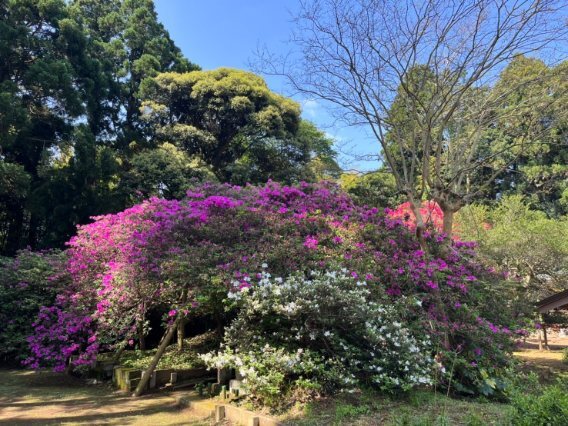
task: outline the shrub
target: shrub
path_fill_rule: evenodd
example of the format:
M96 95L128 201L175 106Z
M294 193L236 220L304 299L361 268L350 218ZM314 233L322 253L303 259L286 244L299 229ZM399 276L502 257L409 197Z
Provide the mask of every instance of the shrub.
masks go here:
M404 328L414 321L421 325L421 333L431 340L431 350L440 366L442 384L465 393L498 394L501 388L499 377L507 366L517 329L505 303L495 304L501 292L501 278L483 267L477 259L473 243L447 240L434 231L425 233L425 251L400 219L394 219L375 209L358 206L334 185L327 183L289 187L270 182L262 187L205 184L190 190L184 200L165 200L154 198L123 212L95 218L93 223L79 227L77 236L69 242L68 266L73 282L51 308L66 316L50 315L51 324L40 322L33 338L34 352L29 365L52 365L62 368L67 358L78 355L81 363L95 357L96 351L113 349L117 344L132 339L145 324L150 311L161 311L166 325L190 315L210 314L223 318L223 304L228 288L248 288L264 262L270 265L268 272L276 276L303 275L345 268L354 280L367 282L368 301L385 307L408 303L413 306L404 318ZM78 322L89 319L88 327L74 327L74 316ZM236 304L228 316L240 315ZM66 340L50 339L50 336L63 336ZM380 386L390 387L386 380Z
M544 387L539 393L535 394L528 393L521 389L514 392L511 399L511 403L513 408L512 420L512 424L518 426L534 426L563 425L568 424L568 381L560 381L555 385Z
M270 273L264 272L257 284L239 289L239 283L234 281L235 290L228 295L239 304L239 315L226 330L224 350L217 355L210 354L204 357L209 366L236 368L244 378L243 383L254 398L266 403L281 402L276 396L294 389L298 378L315 382L322 391L328 392L341 388L350 388L367 385L386 391L408 390L416 386L431 384L434 365L428 336L417 330L422 325L412 314L418 304L416 299L401 299L395 303L388 304L375 301L365 281L353 277L345 271L313 272L310 277L291 276L285 280L278 278L272 279Z
M65 255L57 251L35 252L24 250L18 253L15 258L0 258L0 322L0 358L3 362L12 363L19 363L30 355L26 338L33 332L32 319L38 315L41 306L54 304L57 294L67 282L67 278L63 272L64 268Z

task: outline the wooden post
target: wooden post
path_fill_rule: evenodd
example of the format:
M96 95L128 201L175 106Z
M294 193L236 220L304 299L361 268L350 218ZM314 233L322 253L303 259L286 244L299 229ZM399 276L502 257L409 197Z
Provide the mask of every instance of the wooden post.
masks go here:
M540 351L545 350L550 350L549 346L548 345L548 341L546 329L546 326L542 312L539 316L540 323L541 327L539 330L539 349ZM543 342L544 340L544 344L543 346Z
M217 423L221 422L226 419L225 418L226 414L225 413L225 407L222 405L216 405L215 408L215 420Z

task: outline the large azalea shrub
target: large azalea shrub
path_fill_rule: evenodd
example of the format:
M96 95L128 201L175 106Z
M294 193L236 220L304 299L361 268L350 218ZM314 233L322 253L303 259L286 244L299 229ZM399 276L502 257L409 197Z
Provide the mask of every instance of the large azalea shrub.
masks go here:
M65 255L57 251L33 252L29 250L21 250L14 258L0 257L0 362L18 364L30 354L26 339L33 331L32 323L43 305L52 305L55 301L56 297L68 283L68 277L64 273Z
M77 236L70 241L68 270L73 280L72 290L58 301L58 309L91 318L88 327L63 330L64 325L57 323L68 340L82 339L73 352L55 360L53 348L30 359L31 364L60 364L71 354L86 362L95 350L108 350L118 343L131 339L150 310L161 310L167 323L185 315L222 312L230 290L250 287L265 262L268 266L267 273L280 277L345 268L352 277L366 280L368 291L366 303L396 303L405 297L419 300L419 310L409 312L401 321L418 320L432 342L432 353L440 364L442 382L455 384L462 391L491 393L499 387L497 376L506 365L515 330L507 315L507 305L494 305L500 279L476 261L473 243L449 242L434 231L425 234L427 251L422 250L401 219L390 218L376 209L355 206L351 199L334 185L325 183L287 187L272 182L263 187L204 184L191 190L183 200L152 199L118 214L95 218L94 222L80 227Z

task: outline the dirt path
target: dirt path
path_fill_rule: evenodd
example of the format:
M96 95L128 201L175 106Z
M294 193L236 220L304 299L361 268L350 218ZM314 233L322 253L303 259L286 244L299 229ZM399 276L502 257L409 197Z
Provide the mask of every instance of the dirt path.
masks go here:
M176 394L155 394L135 399L115 391L107 385L86 385L84 381L61 374L46 372L37 373L19 370L0 370L0 425L51 425L55 424L68 425L82 424L101 425L209 425L208 421L200 420L193 412L179 408Z

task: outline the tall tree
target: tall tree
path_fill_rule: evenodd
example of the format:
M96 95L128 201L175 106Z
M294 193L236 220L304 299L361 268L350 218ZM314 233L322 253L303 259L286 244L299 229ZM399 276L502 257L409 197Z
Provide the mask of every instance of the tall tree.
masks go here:
M2 170L17 169L19 177L17 181L29 180L28 190L33 192L41 183L39 169L58 149L62 142L72 130L72 122L82 114L83 110L78 90L79 80L72 63L73 52L69 47L82 36L69 24L65 1L61 0L16 0L0 2L0 104L0 162L4 163ZM4 235L4 244L0 251L13 254L22 244L37 244L41 218L28 209L29 195L20 192L16 202L14 196L1 226L0 234ZM20 191L24 185L19 185Z
M345 173L340 176L339 181L341 187L350 194L359 205L365 205L383 208L395 208L404 201L404 196L400 194L396 186L393 174L388 170L383 168L376 171L363 174L353 173Z
M406 196L416 217L419 240L425 225L420 213L421 200L425 197L435 199L444 211L444 230L451 234L454 213L494 181L501 170L487 176L483 184L474 190L467 190L468 175L484 167L496 154L480 158L478 147L481 142L481 131L496 121L490 113L498 100L489 92L477 89L494 83L501 68L519 54L535 52L566 36L567 32L562 12L567 7L565 2L557 0L494 0L440 1L313 0L303 2L298 21L298 30L293 37L297 50L280 59L268 54L260 56L260 68L268 73L282 75L288 78L294 89L309 96L323 99L334 105L339 116L350 124L369 126L381 149L385 160L394 175L398 189ZM399 137L396 130L397 122L392 120L391 108L397 97L404 99L409 128ZM395 157L389 147L389 136L397 139L397 145L404 147L405 155Z
M315 129L313 125L300 121L300 106L295 102L270 91L264 80L255 74L233 69L222 68L211 71L195 71L187 73L164 73L144 82L142 93L145 100L142 106L147 122L154 130L157 139L166 142L170 142L183 149L190 155L199 157L211 170L220 181L240 183L265 181L270 178L287 181L301 179L311 161L318 156L332 161L331 141Z
M73 0L70 5L70 11L74 19L83 29L90 41L89 52L104 74L104 83L92 85L94 98L89 109L89 121L91 129L97 138L106 138L121 150L127 150L130 142L141 142L140 101L138 94L141 82L146 78L156 76L159 72L172 71L183 72L198 69L196 65L190 63L182 54L158 19L152 0Z
M568 60L554 67L549 67L541 60L519 56L512 61L503 72L494 90L499 94L502 100L498 107L502 110L495 128L488 132L487 138L491 140L491 149L493 153L504 149L509 157L504 160L511 164L502 174L494 191L503 194L520 194L528 197L533 207L546 212L549 216L556 217L568 213ZM519 152L518 145L526 145L526 150Z
M75 225L89 220L92 215L122 209L133 199L124 189L137 190L120 182L131 177L132 159L155 147L154 141L145 137L144 123L140 119L140 101L138 94L142 80L164 71L185 71L198 68L186 60L158 21L152 0L79 0L68 2L61 0L0 0L0 141L0 180L8 184L0 196L3 211L0 215L0 253L13 254L19 248L29 245L35 248L62 244L74 231Z

